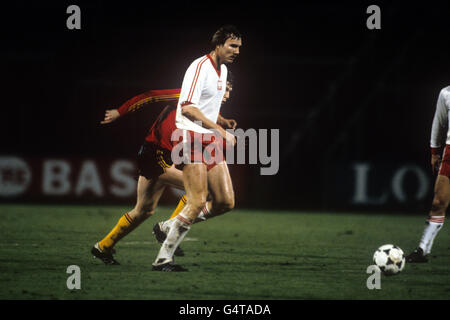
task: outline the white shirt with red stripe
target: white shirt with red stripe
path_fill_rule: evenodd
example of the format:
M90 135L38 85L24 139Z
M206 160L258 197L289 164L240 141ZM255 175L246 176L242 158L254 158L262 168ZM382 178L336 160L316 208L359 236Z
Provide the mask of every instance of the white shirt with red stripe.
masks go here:
M444 130L447 130L446 144L450 146L450 119L448 116L450 108L450 85L441 90L438 99L436 106L436 111L434 117L432 126L431 139L430 144L431 148L438 148L442 147L442 139L445 133Z
M181 110L183 106L192 104L199 109L206 118L216 123L220 110L222 100L226 90L227 72L227 68L223 63L220 67L220 71L216 69L215 65L209 54L197 59L190 65L185 74L183 81L176 113L176 124L177 128L202 133L211 133L213 132L195 123L186 117L182 115Z

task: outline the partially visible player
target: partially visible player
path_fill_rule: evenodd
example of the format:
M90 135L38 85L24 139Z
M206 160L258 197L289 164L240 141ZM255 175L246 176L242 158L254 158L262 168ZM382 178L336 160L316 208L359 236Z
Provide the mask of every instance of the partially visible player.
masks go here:
M438 173L435 183L434 196L428 218L418 247L406 257L406 261L410 263L427 262L434 241L438 233L443 227L446 211L450 202L450 122L449 116L450 102L450 86L441 90L438 98L432 126L430 146L431 146L431 165L433 174ZM442 140L446 134L446 144L444 150L442 150ZM441 160L442 151L443 155Z
M132 231L145 220L153 214L159 199L167 185L184 190L182 172L173 165L171 159L172 142L169 137L171 132L175 129L176 104L172 103L164 108L152 126L138 154L138 165L139 175L136 206L132 210L121 217L116 225L106 237L94 245L91 251L94 256L101 259L106 264L120 264L112 257L115 252L114 247L121 239ZM170 89L168 90L153 90L137 96L124 103L120 108L107 110L102 124L111 123L126 114L137 110L148 103L164 101L165 102L178 102L180 89ZM218 122L227 128L236 123L234 119L226 119L219 115ZM181 248L177 248L177 255L184 255ZM229 98L228 92L223 102Z

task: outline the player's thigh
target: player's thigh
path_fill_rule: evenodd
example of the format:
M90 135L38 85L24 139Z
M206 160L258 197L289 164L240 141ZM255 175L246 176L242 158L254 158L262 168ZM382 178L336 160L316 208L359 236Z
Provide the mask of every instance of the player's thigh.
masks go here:
M212 167L208 172L208 186L213 202L217 204L221 204L231 208L234 207L234 192L231 177L229 172L228 167L226 162L222 162Z
M442 207L443 207L447 208L449 203L450 203L450 181L449 177L442 175L438 175L435 184L434 193L433 206Z
M176 188L184 191L183 172L175 167L175 164L170 167L165 169L163 174L159 175L159 180L165 184Z

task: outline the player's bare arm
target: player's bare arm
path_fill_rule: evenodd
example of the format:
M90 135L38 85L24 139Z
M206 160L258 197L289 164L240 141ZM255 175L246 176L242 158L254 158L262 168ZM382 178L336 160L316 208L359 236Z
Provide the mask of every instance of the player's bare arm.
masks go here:
M217 124L221 126L225 129L233 129L233 130L237 127L237 123L236 120L232 119L227 119L219 115L217 120Z
M441 161L441 156L438 154L432 154L431 157L431 163L432 171L433 175L437 174L438 170L439 172L439 168Z
M198 108L193 105L187 105L182 108L182 115L186 117L193 122L200 121L203 127L207 129L212 129L217 130L222 137L229 143L234 146L236 142L234 136L219 125L210 120L206 117L203 114Z

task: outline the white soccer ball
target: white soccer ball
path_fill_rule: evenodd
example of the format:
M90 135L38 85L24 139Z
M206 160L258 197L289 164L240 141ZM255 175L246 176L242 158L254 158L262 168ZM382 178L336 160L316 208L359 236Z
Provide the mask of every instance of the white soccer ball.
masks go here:
M403 270L405 266L405 258L403 250L397 246L391 244L387 244L380 247L376 251L373 256L373 261L376 266L378 266L381 271L386 275L392 275L397 274Z

